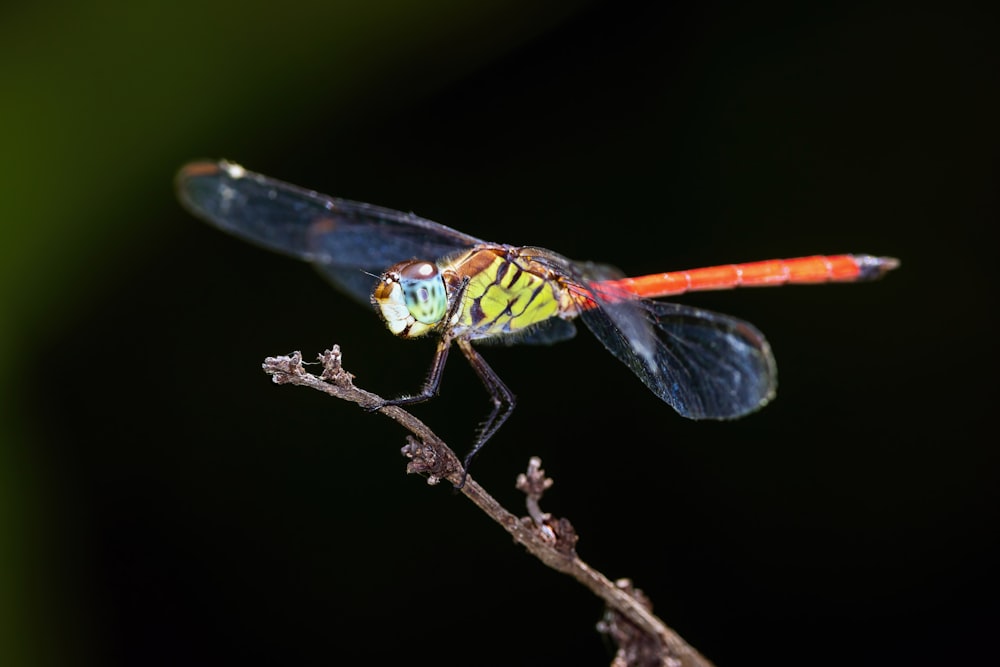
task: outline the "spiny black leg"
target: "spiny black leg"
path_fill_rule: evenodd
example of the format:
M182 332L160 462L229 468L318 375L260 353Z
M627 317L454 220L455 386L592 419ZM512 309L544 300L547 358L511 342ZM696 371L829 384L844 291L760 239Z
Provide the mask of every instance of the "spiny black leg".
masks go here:
M375 410L387 406L398 406L418 403L426 401L435 396L438 392L442 375L451 345L451 340L443 336L439 341L429 374L419 394L411 396L404 396L387 400L371 408Z
M464 470L461 480L456 489L464 487L472 460L485 444L512 414L516 401L515 396L483 358L472 346L468 340L458 339L457 344L483 383L490 395L494 406L489 416L484 423L473 447L463 461Z

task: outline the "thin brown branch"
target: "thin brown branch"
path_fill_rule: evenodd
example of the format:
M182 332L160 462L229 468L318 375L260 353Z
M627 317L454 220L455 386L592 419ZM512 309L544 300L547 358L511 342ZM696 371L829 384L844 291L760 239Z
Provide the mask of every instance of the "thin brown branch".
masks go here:
M504 508L469 475L461 492L513 536L515 540L549 567L573 577L605 602L607 610L598 628L613 639L620 647L613 666L630 666L711 667L711 663L653 614L649 600L626 579L613 582L579 558L575 550L577 536L568 519L555 519L540 510L541 495L553 484L541 469L539 459L532 458L527 472L518 478L518 488L526 493L529 517L519 518ZM446 480L457 486L461 482L463 469L456 454L420 420L398 406L384 406L381 397L354 386L353 375L342 368L339 345L319 356L324 371L318 376L305 371L300 353L266 359L262 367L276 383L303 385L382 413L400 424L412 434L402 452L410 459L406 471L425 475L431 485Z

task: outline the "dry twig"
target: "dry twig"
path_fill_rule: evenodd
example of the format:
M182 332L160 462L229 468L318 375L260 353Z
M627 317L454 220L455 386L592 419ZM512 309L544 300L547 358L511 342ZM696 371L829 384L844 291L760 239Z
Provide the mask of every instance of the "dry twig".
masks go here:
M549 567L571 576L603 600L607 608L598 630L612 638L619 648L612 666L711 667L711 663L653 614L649 600L626 579L613 582L580 559L575 552L577 536L568 519L556 519L541 511L540 501L543 494L553 483L541 470L539 458L531 458L527 473L518 476L517 487L527 495L528 517L519 518L504 508L469 475L461 492L513 536L515 540ZM462 479L463 468L456 454L420 420L398 406L376 407L383 404L381 397L354 386L353 375L342 368L339 345L319 356L324 371L318 376L305 371L299 351L289 356L268 357L262 366L276 383L307 386L382 413L399 423L412 434L402 452L409 460L406 471L425 475L431 485L445 479L457 486Z

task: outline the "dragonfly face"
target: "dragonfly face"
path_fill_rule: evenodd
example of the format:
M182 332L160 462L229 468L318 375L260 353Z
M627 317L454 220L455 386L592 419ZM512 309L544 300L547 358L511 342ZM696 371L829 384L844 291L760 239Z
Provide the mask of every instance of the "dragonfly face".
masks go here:
M372 295L372 301L388 328L393 334L403 337L420 337L430 332L439 326L449 310L449 298L443 277L437 265L431 262L416 260L398 263L383 273Z
M222 162L192 162L177 174L179 200L195 215L232 234L263 247L310 262L335 285L359 301L372 302L392 333L408 338L436 334L440 339L430 373L420 394L386 401L384 405L403 405L429 399L436 394L451 344L457 345L491 394L493 407L466 458L465 465L512 413L515 397L472 345L475 340L498 338L521 343L548 344L572 338L576 330L570 320L579 317L606 349L625 364L654 394L685 417L696 419L730 419L754 412L774 397L777 369L768 342L754 326L736 318L680 304L651 300L692 291L795 283L848 282L876 279L900 264L894 258L863 255L825 255L725 265L630 278L608 265L572 261L547 249L490 243L415 215L357 202L330 197ZM368 277L381 275L374 288Z

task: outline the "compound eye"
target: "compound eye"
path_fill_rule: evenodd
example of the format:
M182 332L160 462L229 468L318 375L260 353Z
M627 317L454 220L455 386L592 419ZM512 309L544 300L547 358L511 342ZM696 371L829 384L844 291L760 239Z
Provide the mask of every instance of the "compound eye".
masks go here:
M426 261L413 261L399 266L398 272L401 278L414 281L427 280L435 277L439 275L438 267L434 263Z
M425 261L414 261L398 266L399 282L402 287L407 308L415 320L424 324L437 324L445 316L448 307L447 296L443 279L437 266L433 263Z

